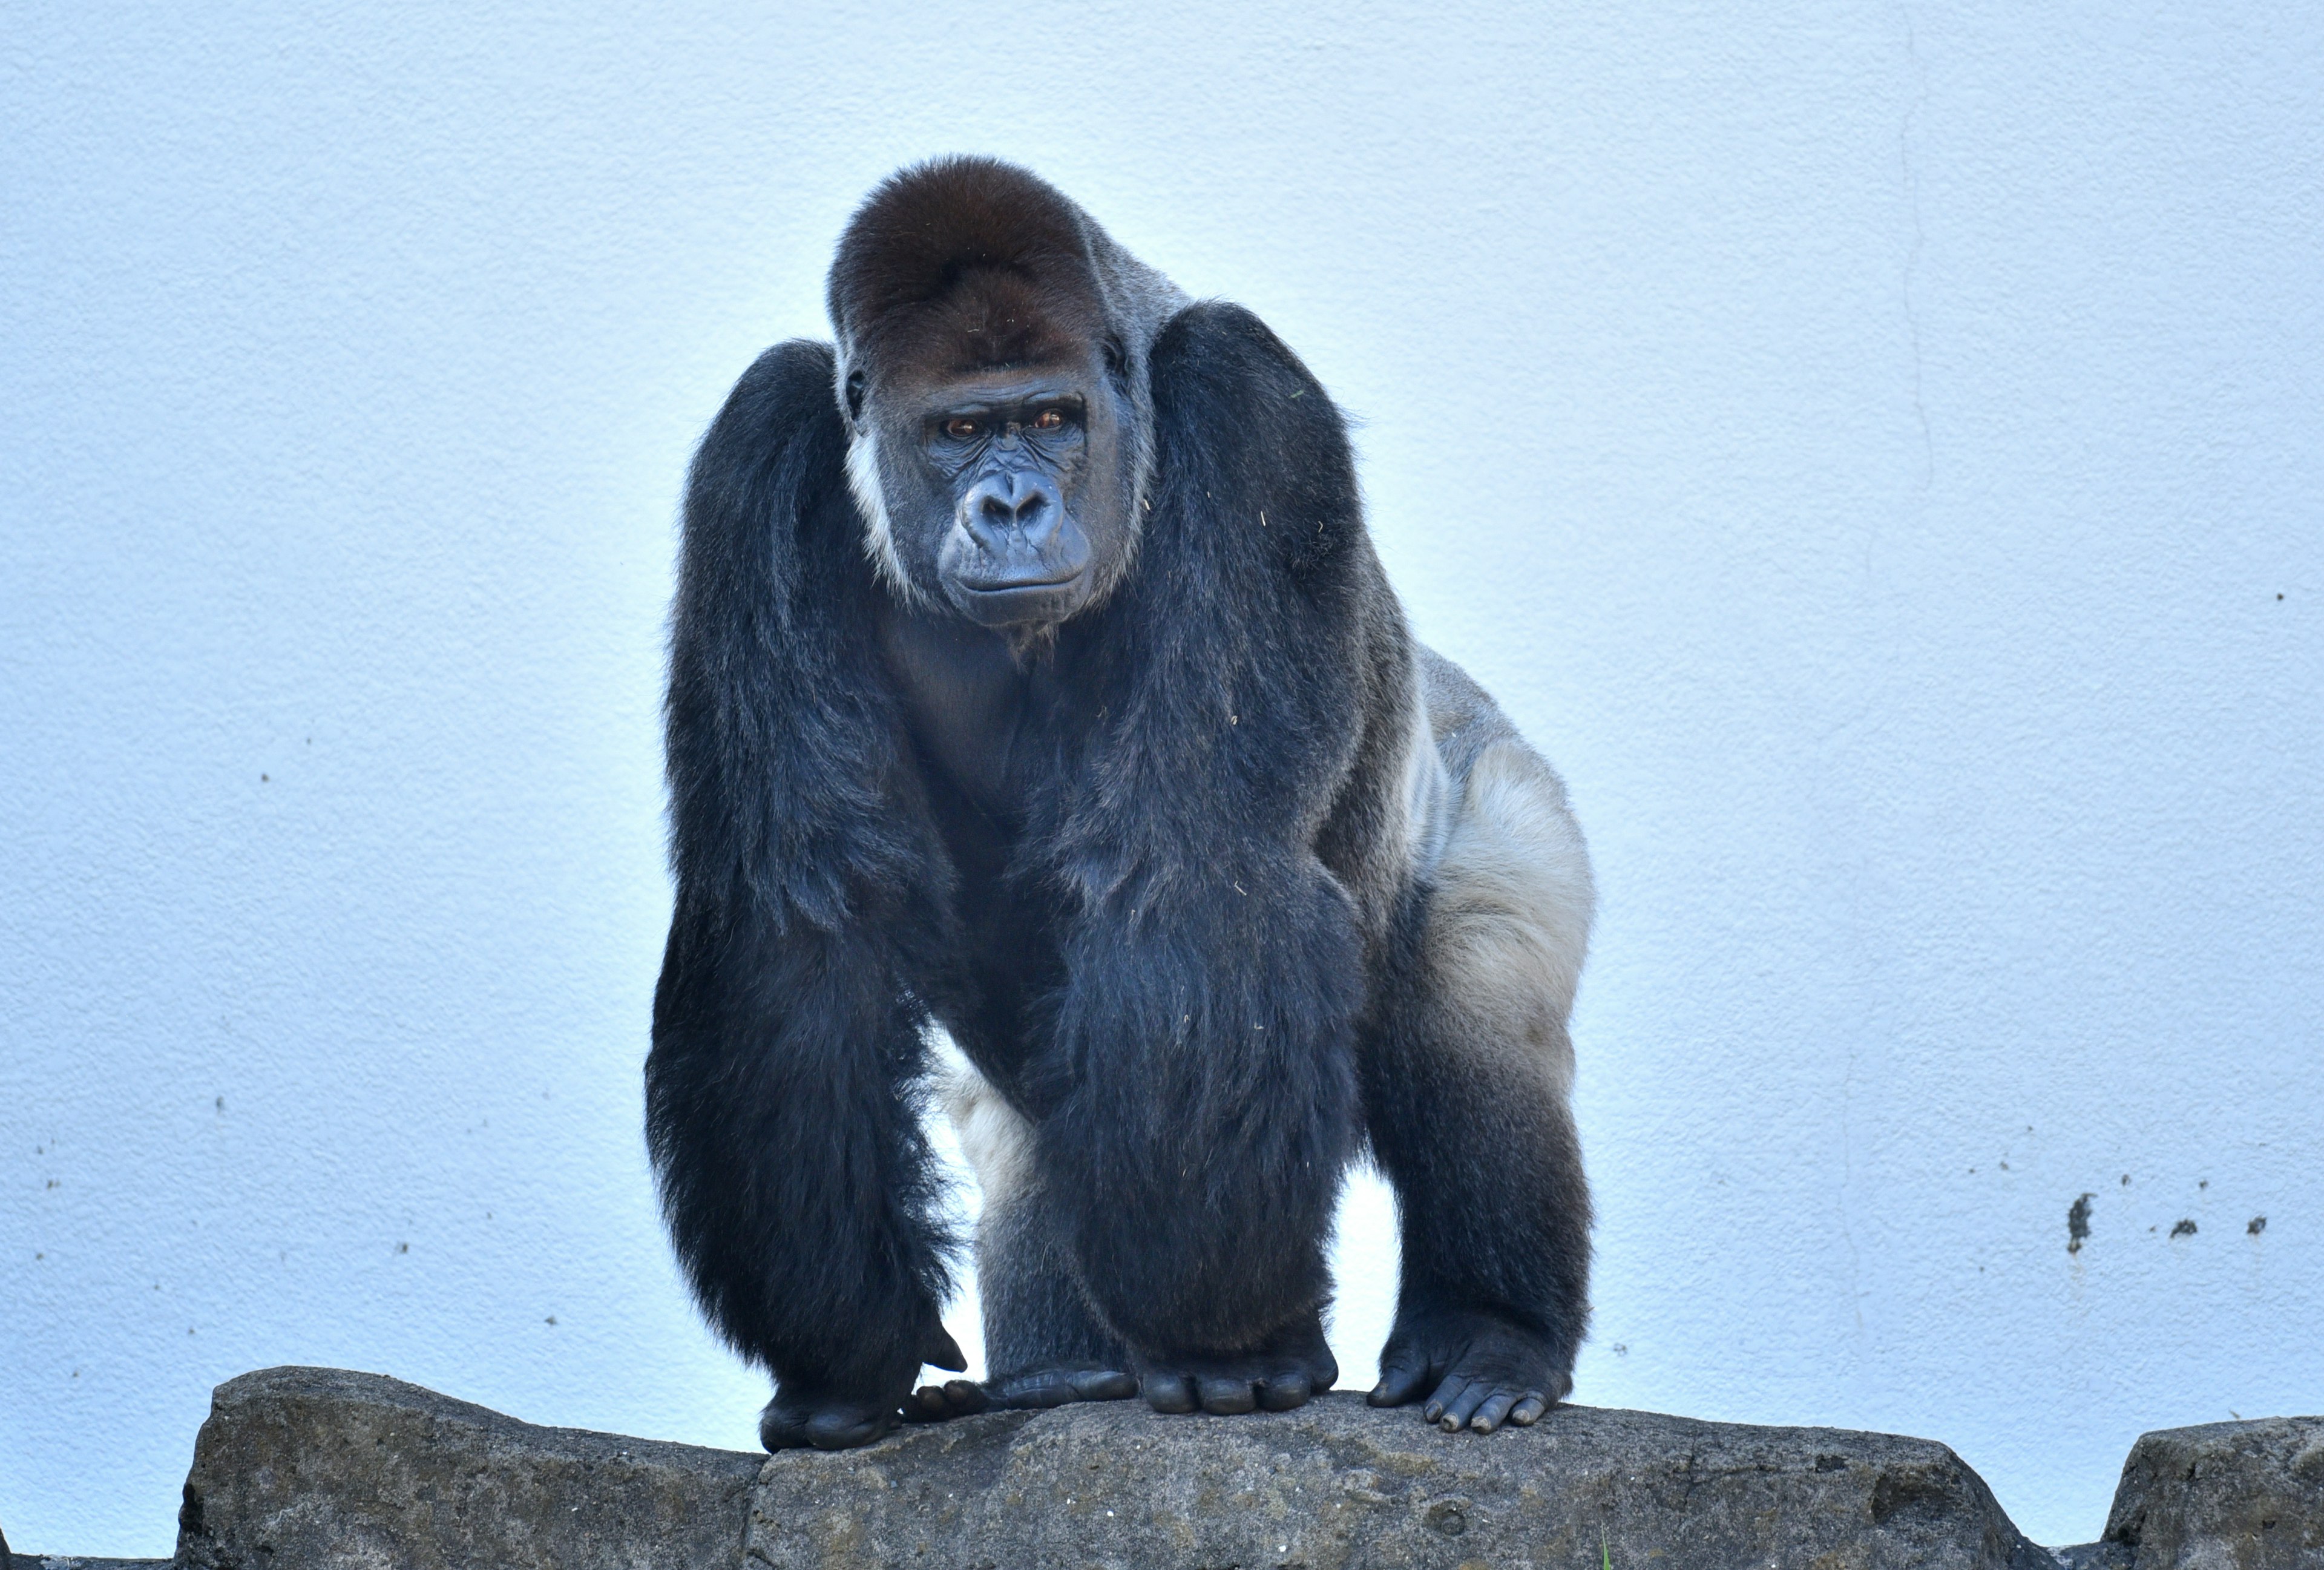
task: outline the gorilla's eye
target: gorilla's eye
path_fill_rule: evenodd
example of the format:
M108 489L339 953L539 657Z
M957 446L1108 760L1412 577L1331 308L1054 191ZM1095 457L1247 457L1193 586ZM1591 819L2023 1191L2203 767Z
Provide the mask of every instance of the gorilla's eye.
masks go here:
M965 417L954 417L944 421L943 429L947 437L956 440L973 439L983 433L983 422L975 419Z
M1065 422L1063 413L1058 410L1053 408L1042 411L1031 422L1031 428L1038 430L1052 431L1062 429Z

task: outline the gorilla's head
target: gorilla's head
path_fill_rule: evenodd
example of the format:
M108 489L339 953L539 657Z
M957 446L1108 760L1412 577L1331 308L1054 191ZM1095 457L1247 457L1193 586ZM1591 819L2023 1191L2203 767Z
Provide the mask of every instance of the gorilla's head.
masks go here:
M864 520L867 547L885 579L907 600L1019 636L1036 635L1104 598L1133 557L1152 455L1145 352L1183 295L1118 248L1075 205L1028 172L991 160L949 159L902 171L874 191L847 226L830 275L827 300L838 337L838 394L851 433L849 476Z

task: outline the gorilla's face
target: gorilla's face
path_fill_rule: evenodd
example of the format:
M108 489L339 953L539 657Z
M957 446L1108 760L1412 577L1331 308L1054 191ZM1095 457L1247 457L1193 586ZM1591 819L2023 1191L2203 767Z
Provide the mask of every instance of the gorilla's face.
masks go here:
M866 506L875 555L924 599L947 605L980 625L1022 633L1062 623L1112 585L1132 538L1133 475L1126 437L1130 411L1097 355L1084 364L913 375L875 389L860 418L871 442L858 441L857 466L876 451L877 475L856 474L859 498L868 481L877 484L880 507Z

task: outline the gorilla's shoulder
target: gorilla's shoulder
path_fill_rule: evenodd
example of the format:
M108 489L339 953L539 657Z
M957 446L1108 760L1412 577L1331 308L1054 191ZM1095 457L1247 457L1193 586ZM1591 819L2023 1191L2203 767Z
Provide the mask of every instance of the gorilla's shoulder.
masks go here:
M1170 319L1152 347L1150 372L1164 477L1184 481L1183 500L1207 513L1268 521L1265 550L1302 578L1343 554L1343 548L1362 535L1361 508L1345 418L1304 363L1256 314L1240 305L1208 300L1187 307Z
M835 357L832 344L801 337L779 343L762 351L734 385L733 398L766 407L802 406L812 398L835 409L834 396Z
M1167 321L1151 351L1152 374L1159 394L1166 381L1176 383L1190 377L1215 383L1255 381L1254 392L1323 400L1318 408L1331 407L1321 386L1294 352L1251 309L1230 301L1208 300L1187 306Z

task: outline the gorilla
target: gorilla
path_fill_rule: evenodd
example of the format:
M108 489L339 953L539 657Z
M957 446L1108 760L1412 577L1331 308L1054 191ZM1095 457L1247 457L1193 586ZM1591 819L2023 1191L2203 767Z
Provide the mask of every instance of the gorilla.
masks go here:
M760 1425L768 1447L862 1445L904 1421L1140 1394L1158 1412L1284 1410L1333 1385L1326 1249L1345 1172L1367 1153L1396 1187L1403 1245L1398 1303L1373 1404L1412 1404L1448 1432L1532 1422L1566 1395L1587 1314L1590 1207L1570 1106L1569 1014L1591 919L1591 875L1563 785L1475 683L1415 640L1366 533L1344 418L1299 359L1249 310L1187 297L1043 180L1001 162L958 157L906 169L876 189L845 226L827 282L835 343L785 342L749 367L704 438L688 475L665 716L676 895L646 1067L648 1138L674 1246L709 1321L777 1382ZM956 1253L922 1121L938 1078L930 1042L939 1026L970 1065L940 1088L984 1195L974 1245L990 1378L914 1388L922 1366L965 1367L940 1319Z

